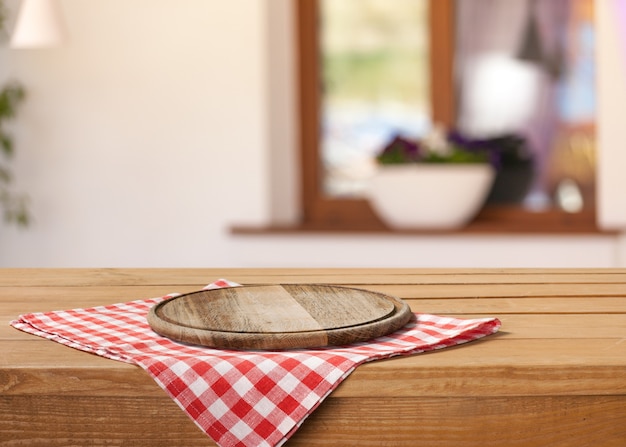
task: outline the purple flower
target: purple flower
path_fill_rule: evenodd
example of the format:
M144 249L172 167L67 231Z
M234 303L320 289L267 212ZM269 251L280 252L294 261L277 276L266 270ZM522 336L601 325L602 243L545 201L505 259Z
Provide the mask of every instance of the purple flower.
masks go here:
M380 162L386 164L396 164L416 162L420 160L422 155L422 150L420 144L416 142L397 135L385 147L381 153L377 157Z

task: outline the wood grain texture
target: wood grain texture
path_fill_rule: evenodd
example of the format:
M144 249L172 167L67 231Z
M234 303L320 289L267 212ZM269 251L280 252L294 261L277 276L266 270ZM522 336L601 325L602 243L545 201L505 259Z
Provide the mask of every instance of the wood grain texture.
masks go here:
M148 322L154 331L177 341L224 349L286 349L319 347L331 345L342 345L386 335L404 326L411 318L410 306L397 298L361 289L315 284L287 284L283 285L247 286L199 291L166 300L154 306L148 314Z
M0 279L0 287L43 287L60 286L64 288L106 286L105 292L109 287L150 286L164 286L159 289L159 295L179 291L176 287L191 287L190 291L197 290L207 283L221 277L245 284L326 283L338 285L379 284L417 285L464 284L573 284L626 284L626 269L583 269L579 268L565 269L542 269L524 268L504 269L486 268L482 269L468 268L459 269L361 268L217 268L185 268L179 269L157 268L48 268L44 269L28 268L4 269Z
M609 396L600 398L580 397L489 397L481 399L459 397L444 399L438 398L402 397L390 399L370 398L359 399L358 403L350 399L330 399L320 407L286 445L290 447L321 447L354 445L377 447L413 447L417 446L440 447L460 446L469 447L524 447L531 446L574 447L589 446L622 447L626 439L626 427L621 406L626 402L621 396Z
M48 395L43 398L39 396L0 396L0 408L14 408L10 414L3 414L0 420L0 447L27 446L74 447L108 446L115 447L138 446L163 447L179 446L192 447L216 446L214 442L198 429L171 399L163 394L159 397L136 396L132 397L108 396L74 396Z
M24 312L85 307L197 290L212 280L223 277L247 285L321 283L362 288L402 298L414 311L456 315L462 318L497 316L503 323L500 333L469 344L425 354L373 362L359 366L313 413L286 446L455 446L459 447L498 446L625 446L626 438L626 269L575 269L143 269L0 269L0 400L0 446L29 445L44 446L214 446L141 368L109 360L20 332L8 326L9 320Z

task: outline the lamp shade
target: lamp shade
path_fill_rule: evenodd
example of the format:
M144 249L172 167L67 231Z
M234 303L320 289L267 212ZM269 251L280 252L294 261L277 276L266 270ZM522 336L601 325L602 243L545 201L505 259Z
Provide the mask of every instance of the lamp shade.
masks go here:
M62 44L65 39L65 29L62 17L60 6L57 0L23 0L17 17L16 24L11 39L10 46L13 48L38 48L55 46Z

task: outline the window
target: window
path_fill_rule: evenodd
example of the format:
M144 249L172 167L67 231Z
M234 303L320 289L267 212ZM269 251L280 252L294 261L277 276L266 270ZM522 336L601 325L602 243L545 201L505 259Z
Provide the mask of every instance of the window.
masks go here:
M310 229L359 231L376 230L385 230L384 226L373 212L366 200L336 191L325 183L324 165L321 161L323 156L322 125L324 76L322 54L324 42L320 40L321 7L324 0L299 0L298 4L298 18L301 144L303 215L303 226ZM428 2L427 15L428 25L430 102L433 121L452 127L456 124L458 99L454 75L455 41L457 31L456 14L456 4L454 0L423 1ZM582 212L568 213L551 208L542 212L530 212L517 205L492 205L486 206L477 218L465 231L487 232L520 231L568 232L595 231L595 212L593 207L586 207ZM584 131L586 139L590 134L590 125L577 126ZM590 0L571 0L576 2L589 4ZM570 141L580 141L578 134ZM587 139L584 146L588 148Z
M422 138L431 129L429 56L430 42L428 19L428 0L319 0L320 83L322 92L320 103L320 148L323 194L333 197L361 197L375 167L373 160L380 149L397 134L412 138Z

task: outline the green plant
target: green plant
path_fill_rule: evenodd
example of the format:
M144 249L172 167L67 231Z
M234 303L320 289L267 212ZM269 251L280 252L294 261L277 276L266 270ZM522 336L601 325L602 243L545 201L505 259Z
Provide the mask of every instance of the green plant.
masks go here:
M488 162L498 169L505 167L521 166L526 167L533 164L533 158L528 146L524 137L516 134L506 134L485 138L470 138L457 131L446 132L441 128L436 128L433 132L421 141L414 141L398 136L394 137L383 149L376 158L380 164L435 163L483 163Z
M25 90L18 82L14 81L5 85L0 92L0 151L2 154L0 161L0 204L2 207L5 220L21 226L25 226L29 223L30 217L28 210L28 198L24 195L13 192L10 187L13 177L9 164L14 154L14 145L12 136L6 129L6 122L15 117L16 110L18 106L23 100L25 96Z
M4 32L7 18L6 15L6 11L4 5L4 1L0 0L0 31Z
M12 135L6 130L6 123L15 117L16 112L18 105L25 99L25 89L18 81L10 81L0 89L0 206L6 221L22 226L27 226L30 220L30 215L28 211L28 200L27 196L13 192L10 187L13 177L10 167L10 161L14 154L14 145ZM0 32L3 32L6 21L6 16L3 2L0 0Z
M419 141L414 141L398 136L394 137L384 148L377 158L379 164L434 163L483 163L493 161L491 157L492 153L491 148L466 139L454 132L446 134L442 128L435 128L427 137Z

